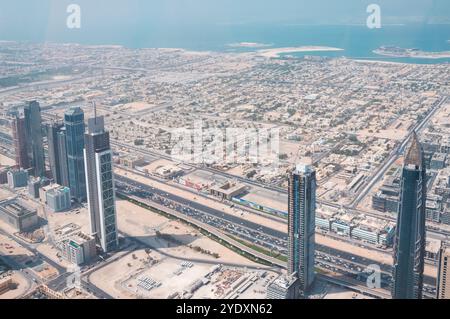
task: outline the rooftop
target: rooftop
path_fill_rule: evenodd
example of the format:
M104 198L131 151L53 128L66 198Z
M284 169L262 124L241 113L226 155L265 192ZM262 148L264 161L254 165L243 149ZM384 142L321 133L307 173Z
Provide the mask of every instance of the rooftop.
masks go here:
M414 132L411 138L411 143L409 148L407 151L405 158L405 166L412 165L416 166L417 167L421 167L422 165L423 150L416 133Z
M313 166L309 165L301 164L297 164L295 170L294 169L294 174L309 174L313 172L314 170Z
M16 217L20 217L25 216L31 214L35 214L37 210L32 210L32 209L26 206L21 202L16 199L11 199L13 200L8 200L1 202L0 203L0 210L8 214Z

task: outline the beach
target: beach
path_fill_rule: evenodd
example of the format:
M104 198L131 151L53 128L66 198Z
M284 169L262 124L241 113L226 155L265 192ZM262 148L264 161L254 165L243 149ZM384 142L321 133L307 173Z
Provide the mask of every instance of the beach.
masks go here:
M263 56L269 58L276 58L280 57L281 54L289 53L306 52L321 52L340 51L344 51L344 49L331 47L319 46L303 46L299 47L295 47L277 48L272 49L260 50L256 53L260 56Z

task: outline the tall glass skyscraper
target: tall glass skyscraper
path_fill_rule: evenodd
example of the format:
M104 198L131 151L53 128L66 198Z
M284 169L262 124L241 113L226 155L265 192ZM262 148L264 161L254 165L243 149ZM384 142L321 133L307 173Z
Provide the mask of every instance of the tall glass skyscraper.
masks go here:
M288 205L288 275L292 275L296 274L299 280L299 288L304 295L306 295L314 280L315 227L316 189L316 176L315 171L312 166L299 165L289 174Z
M118 240L116 214L114 184L112 160L113 155L110 146L109 132L104 130L104 117L95 117L88 120L88 131L85 135L85 148L84 152L85 158L86 176L91 232L96 238L105 253L115 250L118 246Z
M43 141L42 126L41 111L39 103L34 100L24 107L24 114L26 130L27 147L28 151L28 156L31 162L32 171L34 176L39 177L45 176L45 165L44 150Z
M65 113L64 118L65 132L66 146L68 170L69 182L69 186L72 198L79 202L82 202L86 200L86 189L85 172L83 152L84 148L84 136L85 132L84 113L80 107L72 107Z
M26 130L26 126L25 119L17 114L13 119L11 125L12 131L13 141L15 152L15 160L17 168L30 169L30 161L28 151Z
M426 217L425 213L427 192L426 191L426 172L422 147L415 132L411 139L411 144L405 156L404 164L402 173L400 199L397 221L397 225L394 248L394 259L393 276L392 297L395 299L422 299L423 277L425 248L426 242L425 237L426 233L425 224Z
M444 241L441 245L439 253L438 271L437 284L437 299L450 299L450 243Z
M67 155L66 146L65 129L63 123L55 122L47 125L47 131L48 153L49 163L54 183L64 186L69 187L68 172Z

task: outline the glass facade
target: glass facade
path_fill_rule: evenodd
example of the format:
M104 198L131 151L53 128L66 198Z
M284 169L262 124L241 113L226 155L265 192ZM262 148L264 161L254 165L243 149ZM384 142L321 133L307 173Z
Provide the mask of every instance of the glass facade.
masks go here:
M306 293L314 280L314 264L315 242L315 234L316 182L315 171L309 166L299 166L289 175L288 226L288 275L297 274L299 281L299 286L302 292Z
M400 202L397 220L397 226L394 247L394 261L393 274L392 297L395 299L422 299L423 278L426 237L425 221L426 219L425 209L426 197L426 174L422 148L414 134L411 146L406 156L402 174L401 187Z
M84 135L85 131L84 114L80 107L75 107L66 112L64 118L66 133L66 146L69 184L71 191L71 197L80 202L86 201L86 187L84 163L83 151L84 149Z

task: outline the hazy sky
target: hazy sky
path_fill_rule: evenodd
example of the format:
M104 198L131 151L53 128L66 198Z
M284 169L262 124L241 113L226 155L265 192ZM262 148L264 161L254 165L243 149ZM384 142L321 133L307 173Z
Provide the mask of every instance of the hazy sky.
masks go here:
M82 10L82 26L94 32L111 32L138 28L143 25L161 28L165 26L202 25L214 25L264 23L274 22L307 24L316 23L324 24L357 23L364 23L367 16L366 9L368 4L375 3L381 5L383 21L390 23L419 22L427 22L433 17L440 17L450 21L450 0L445 0L0 0L0 39L16 37L20 39L32 39L38 35L47 34L56 34L65 29L67 15L66 10L68 4L75 3L80 5Z

